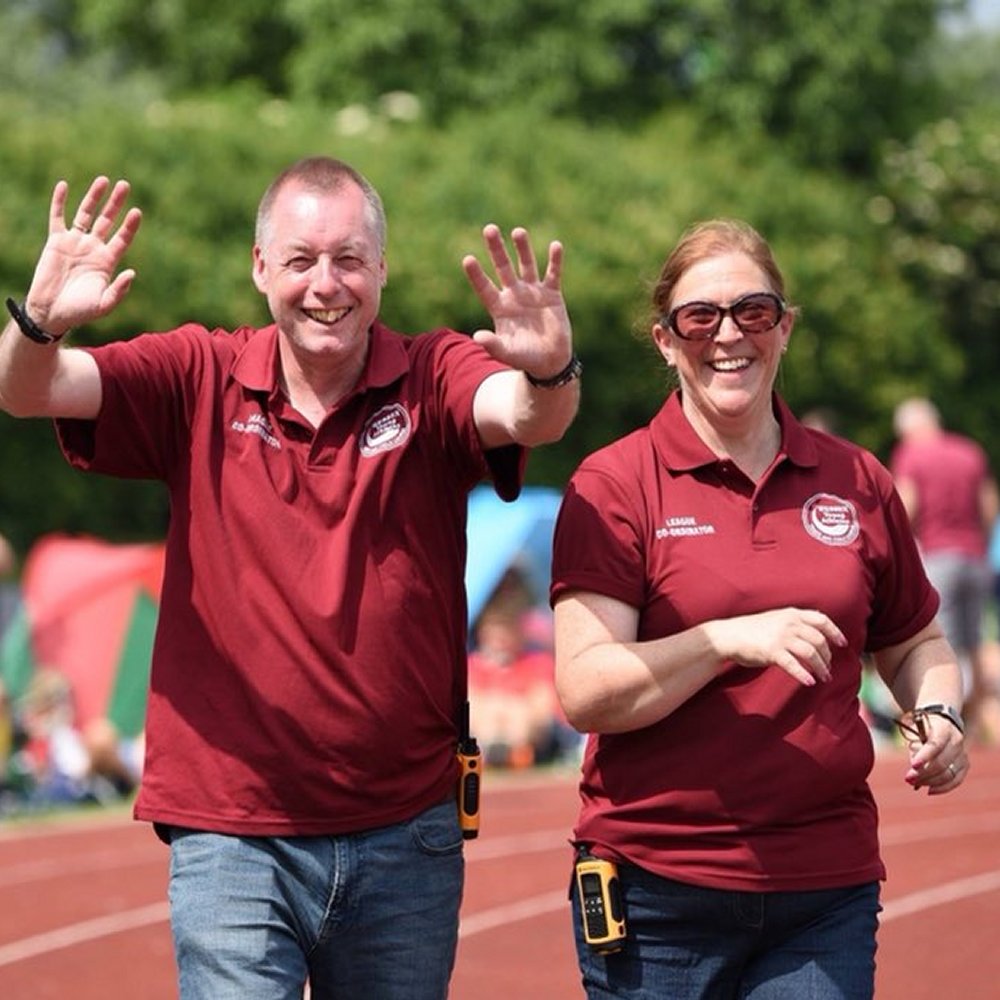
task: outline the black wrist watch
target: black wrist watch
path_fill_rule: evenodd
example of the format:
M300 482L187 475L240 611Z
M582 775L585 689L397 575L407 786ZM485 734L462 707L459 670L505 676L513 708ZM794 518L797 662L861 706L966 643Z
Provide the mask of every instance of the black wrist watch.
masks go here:
M574 353L566 367L554 376L547 378L537 378L528 372L524 373L529 383L536 388L549 389L557 388L567 384L581 377L583 370L583 365L578 356Z
M62 334L58 335L52 334L39 327L13 299L9 297L6 300L6 308L24 336L37 343L45 345L56 343L62 338Z

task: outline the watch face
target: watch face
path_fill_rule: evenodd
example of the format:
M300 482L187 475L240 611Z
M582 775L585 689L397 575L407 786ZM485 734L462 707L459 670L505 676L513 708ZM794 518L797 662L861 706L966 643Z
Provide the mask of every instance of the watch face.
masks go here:
M964 722L959 711L952 706L944 704L934 704L932 705L920 706L913 711L925 715L937 715L945 718L955 726L960 732L964 734Z

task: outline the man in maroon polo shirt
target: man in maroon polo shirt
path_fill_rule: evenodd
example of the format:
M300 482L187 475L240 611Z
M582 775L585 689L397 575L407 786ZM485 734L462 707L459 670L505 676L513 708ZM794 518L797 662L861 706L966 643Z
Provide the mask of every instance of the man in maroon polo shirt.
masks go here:
M998 513L998 491L984 450L971 438L943 429L937 407L928 399L917 397L904 400L894 411L894 428L899 438L891 458L891 472L915 533L928 577L941 596L940 619L950 644L963 659L967 671L964 713L973 731L977 728L979 709L989 694L983 652L983 620L992 592L992 575L987 556L988 540Z
M147 758L135 812L171 844L171 915L182 997L291 997L309 978L313 997L442 998L453 966L462 883L462 838L455 806L457 718L465 696L465 510L468 491L486 476L505 499L518 496L526 447L559 439L576 412L580 369L560 288L562 247L550 245L546 273L540 277L526 231L514 229L515 266L495 225L483 229L498 283L470 256L462 266L495 324L470 338L446 329L406 338L377 320L386 277L384 209L365 178L342 162L318 156L295 163L271 184L260 203L252 259L253 281L268 303L275 324L260 329L210 330L191 324L86 351L56 346L69 329L104 316L121 302L135 274L119 265L140 224L140 210L126 207L129 184L96 178L66 225L67 184L54 187L48 238L23 305L7 300L12 317L0 341L0 404L15 416L54 416L64 452L77 468L165 481L172 501L166 564L147 715Z

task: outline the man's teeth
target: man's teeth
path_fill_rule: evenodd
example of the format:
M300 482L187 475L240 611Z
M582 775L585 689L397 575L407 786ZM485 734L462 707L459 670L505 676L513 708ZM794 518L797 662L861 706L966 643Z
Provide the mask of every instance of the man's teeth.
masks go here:
M321 310L313 309L305 311L309 317L317 321L325 323L334 323L349 312L347 307L333 310Z
M749 359L743 358L732 358L730 359L721 359L711 362L711 367L716 370L721 371L736 371L749 367L750 363Z

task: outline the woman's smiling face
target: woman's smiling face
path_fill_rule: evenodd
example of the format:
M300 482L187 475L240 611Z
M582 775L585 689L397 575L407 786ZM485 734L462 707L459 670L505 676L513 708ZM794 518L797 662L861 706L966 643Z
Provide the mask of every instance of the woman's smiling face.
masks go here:
M771 411L771 394L782 354L790 336L794 318L789 310L771 330L756 334L742 334L729 314L724 317L717 335L713 339L691 341L679 337L662 321L653 326L653 336L662 355L677 371L681 386L684 411L697 431L704 421L713 432L725 435L753 430L756 420L767 418ZM699 260L685 271L674 286L670 308L694 301L707 302L726 307L748 294L775 291L766 274L751 257L741 252L729 252Z

